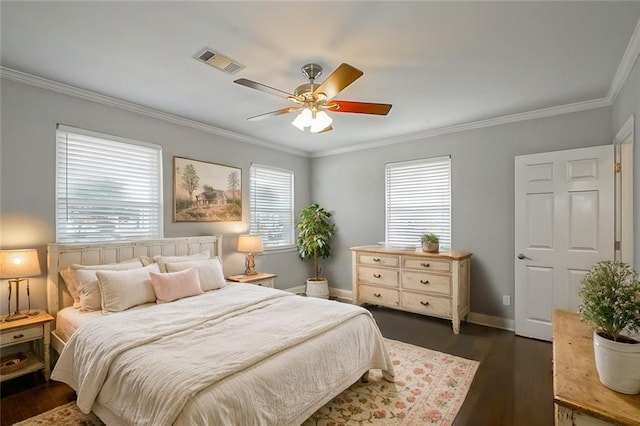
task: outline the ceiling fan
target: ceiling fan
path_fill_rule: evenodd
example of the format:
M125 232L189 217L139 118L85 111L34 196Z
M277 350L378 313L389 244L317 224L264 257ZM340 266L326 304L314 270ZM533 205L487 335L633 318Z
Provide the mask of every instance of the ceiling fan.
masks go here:
M243 78L235 80L235 83L294 101L297 105L247 118L250 120L260 120L293 112L301 111L299 115L293 120L292 124L303 132L307 127L311 133L322 133L332 130L332 119L325 111L380 115L387 115L392 106L391 104L372 103L338 100L332 99L339 93L364 74L363 72L344 62L337 68L320 84L315 84L315 79L322 74L322 66L311 63L305 65L301 68L303 75L309 79L309 83L298 86L292 94Z

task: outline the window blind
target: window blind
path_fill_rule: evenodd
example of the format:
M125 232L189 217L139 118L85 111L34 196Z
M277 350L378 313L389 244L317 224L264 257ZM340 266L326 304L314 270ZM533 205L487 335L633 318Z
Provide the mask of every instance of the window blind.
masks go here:
M264 248L270 249L290 247L294 245L294 204L293 200L294 182L294 175L292 171L254 164L250 168L250 233L262 236Z
M385 237L387 245L402 247L417 247L421 246L420 236L424 233L431 232L438 235L441 249L450 251L451 245L451 180L450 175L451 161L450 156L385 164L386 204L386 224Z
M56 238L58 242L88 242L162 237L162 190L161 147L59 125L57 129L56 158Z

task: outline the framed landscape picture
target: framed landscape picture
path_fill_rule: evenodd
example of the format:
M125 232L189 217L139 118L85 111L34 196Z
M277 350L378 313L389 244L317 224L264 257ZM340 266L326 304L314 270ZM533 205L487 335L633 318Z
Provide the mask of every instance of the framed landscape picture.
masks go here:
M242 197L241 181L242 177L242 170L238 168L173 156L173 165L174 187L174 222L201 222L224 221L242 221L241 201Z

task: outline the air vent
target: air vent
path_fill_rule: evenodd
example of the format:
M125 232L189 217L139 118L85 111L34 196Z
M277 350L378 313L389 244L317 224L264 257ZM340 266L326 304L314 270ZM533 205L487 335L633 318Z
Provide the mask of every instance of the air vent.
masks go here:
M194 58L202 62L229 74L234 74L245 67L232 59L228 57L223 55L218 52L208 48L204 48L196 54Z

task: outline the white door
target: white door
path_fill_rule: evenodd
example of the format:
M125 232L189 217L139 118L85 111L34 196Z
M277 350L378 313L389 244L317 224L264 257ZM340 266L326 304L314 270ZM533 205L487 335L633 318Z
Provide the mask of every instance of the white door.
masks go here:
M614 256L614 197L614 145L595 147L519 156L515 159L515 330L518 335L546 340L552 340L552 309L557 308L577 311L579 304L579 290L582 280L593 264L601 260L612 260Z

